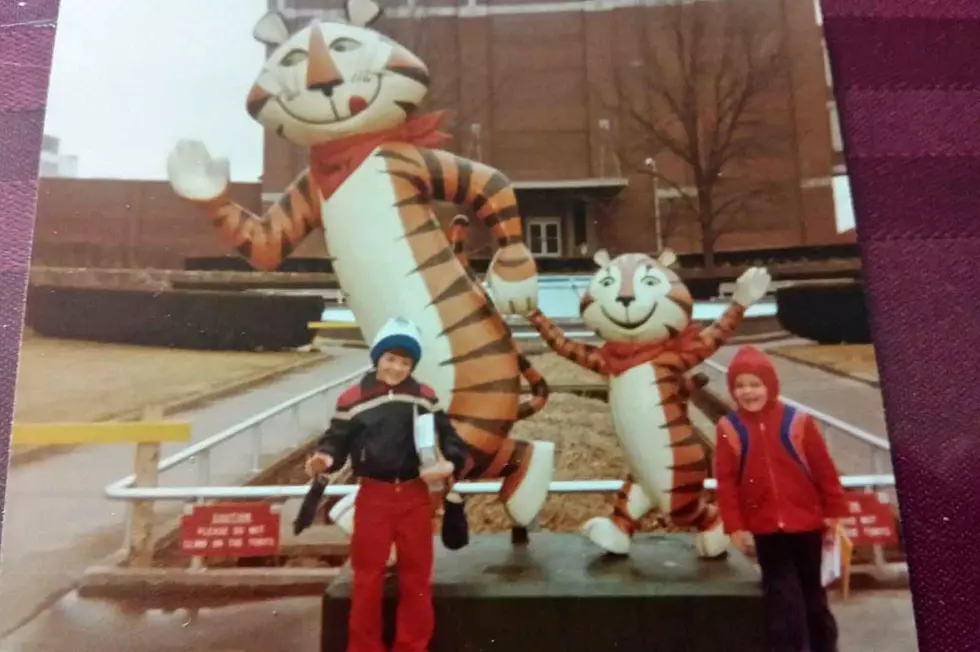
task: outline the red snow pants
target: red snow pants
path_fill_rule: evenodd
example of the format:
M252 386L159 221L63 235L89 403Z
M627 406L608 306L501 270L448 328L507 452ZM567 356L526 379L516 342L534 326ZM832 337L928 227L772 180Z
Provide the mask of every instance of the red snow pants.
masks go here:
M351 560L353 575L352 603L349 622L348 652L385 652L382 640L382 605L386 565L393 542L397 551L397 575L399 590L396 624L396 635L393 652L427 652L434 627L431 583L433 567L433 524L432 501L427 484L422 479L397 484L363 478L355 502L354 524L351 543Z

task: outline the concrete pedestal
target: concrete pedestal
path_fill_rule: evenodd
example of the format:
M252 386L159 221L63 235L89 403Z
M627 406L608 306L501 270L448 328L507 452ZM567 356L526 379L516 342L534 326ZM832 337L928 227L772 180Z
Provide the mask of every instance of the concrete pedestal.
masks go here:
M723 560L703 561L697 558L691 537L680 535L638 537L630 558L607 557L583 537L574 534L534 533L528 546L514 548L508 535L478 535L462 551L445 551L437 541L433 587L437 625L430 652L467 652L531 650L535 652L597 652L644 650L698 652L755 652L764 649L761 592L758 575L746 558L734 550ZM346 622L350 609L351 575L348 566L327 590L323 603L323 652L346 652ZM385 627L388 644L392 639L398 583L392 575L386 588Z

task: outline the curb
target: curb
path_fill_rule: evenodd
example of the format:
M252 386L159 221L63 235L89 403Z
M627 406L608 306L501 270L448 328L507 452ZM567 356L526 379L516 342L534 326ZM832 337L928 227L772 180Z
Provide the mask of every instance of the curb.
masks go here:
M792 356L779 352L778 349L770 349L765 352L785 360L825 372L846 379L852 380L877 389L881 388L880 380L876 380L865 378L841 371L830 366L806 360L802 360Z
M332 356L321 354L311 354L311 359L301 360L279 368L264 371L219 387L213 390L179 398L163 405L163 417L192 409L280 378L284 376L330 360ZM13 467L50 458L72 450L79 446L48 446L17 449L12 447L8 466ZM119 421L136 421L142 416L143 408L137 408L100 415L90 422Z

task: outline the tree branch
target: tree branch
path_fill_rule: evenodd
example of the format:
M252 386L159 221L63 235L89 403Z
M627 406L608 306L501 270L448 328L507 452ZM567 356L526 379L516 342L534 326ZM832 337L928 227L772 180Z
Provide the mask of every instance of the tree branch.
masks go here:
M752 10L730 0L713 3L674 0L666 7L647 14L650 18L639 29L641 58L628 72L618 69L615 74L616 108L628 128L620 130L619 148L635 171L650 175L677 191L697 219L708 250L721 229L766 193L765 184L750 180L742 184L731 184L731 173L751 170L753 162L786 150L790 135L784 125L777 125L782 116L772 110L771 94L784 81L788 57L780 23L764 12ZM685 191L681 183L640 163L648 157L669 154L693 180ZM669 164L665 166L671 175L675 172Z

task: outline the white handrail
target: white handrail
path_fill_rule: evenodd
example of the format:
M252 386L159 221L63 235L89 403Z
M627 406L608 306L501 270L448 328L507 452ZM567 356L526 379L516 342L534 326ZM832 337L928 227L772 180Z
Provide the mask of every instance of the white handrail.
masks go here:
M107 498L117 500L187 501L197 499L284 499L304 497L309 489L308 485L184 487L159 487L106 489ZM616 493L623 487L623 480L597 480L554 481L549 484L549 492L558 494L577 493ZM860 488L894 487L894 475L876 475L845 476L841 478L842 486L849 489ZM465 495L493 495L499 493L503 482L497 481L482 482L462 482L454 485L454 490ZM347 495L356 489L358 485L328 485L323 495L338 496ZM712 491L716 489L717 482L712 478L704 482L705 490Z
M305 495L305 486L281 487L268 486L254 487L187 486L183 487L146 487L134 488L135 475L130 475L107 486L104 491L107 498L114 500L183 500L229 498L286 498ZM165 472L200 455L206 457L210 449L314 397L342 386L363 375L371 368L366 366L352 373L314 388L186 448L162 460L158 466L159 472ZM887 441L832 416L781 395L780 400L810 414L819 421L832 427L881 451L891 451ZM555 493L606 492L618 491L623 483L617 480L600 481L572 481L552 482L551 491ZM496 493L500 487L500 482L477 482L457 484L462 493ZM873 476L853 476L857 486L866 486L866 478L892 478L883 484L894 486L893 476L877 475ZM352 490L353 485L338 485L327 488L328 495L342 495ZM726 367L708 359L705 364L722 373L728 372ZM535 332L514 334L521 339L541 337ZM574 337L589 336L593 334L576 332L568 334ZM712 489L714 480L710 479L705 484L706 489Z
M162 460L158 466L158 472L165 472L258 425L318 395L338 388L365 374L371 367L365 366L357 371L314 388L255 415L208 438L190 446ZM130 475L106 487L105 494L110 497L114 490L129 487L136 481L135 475Z

